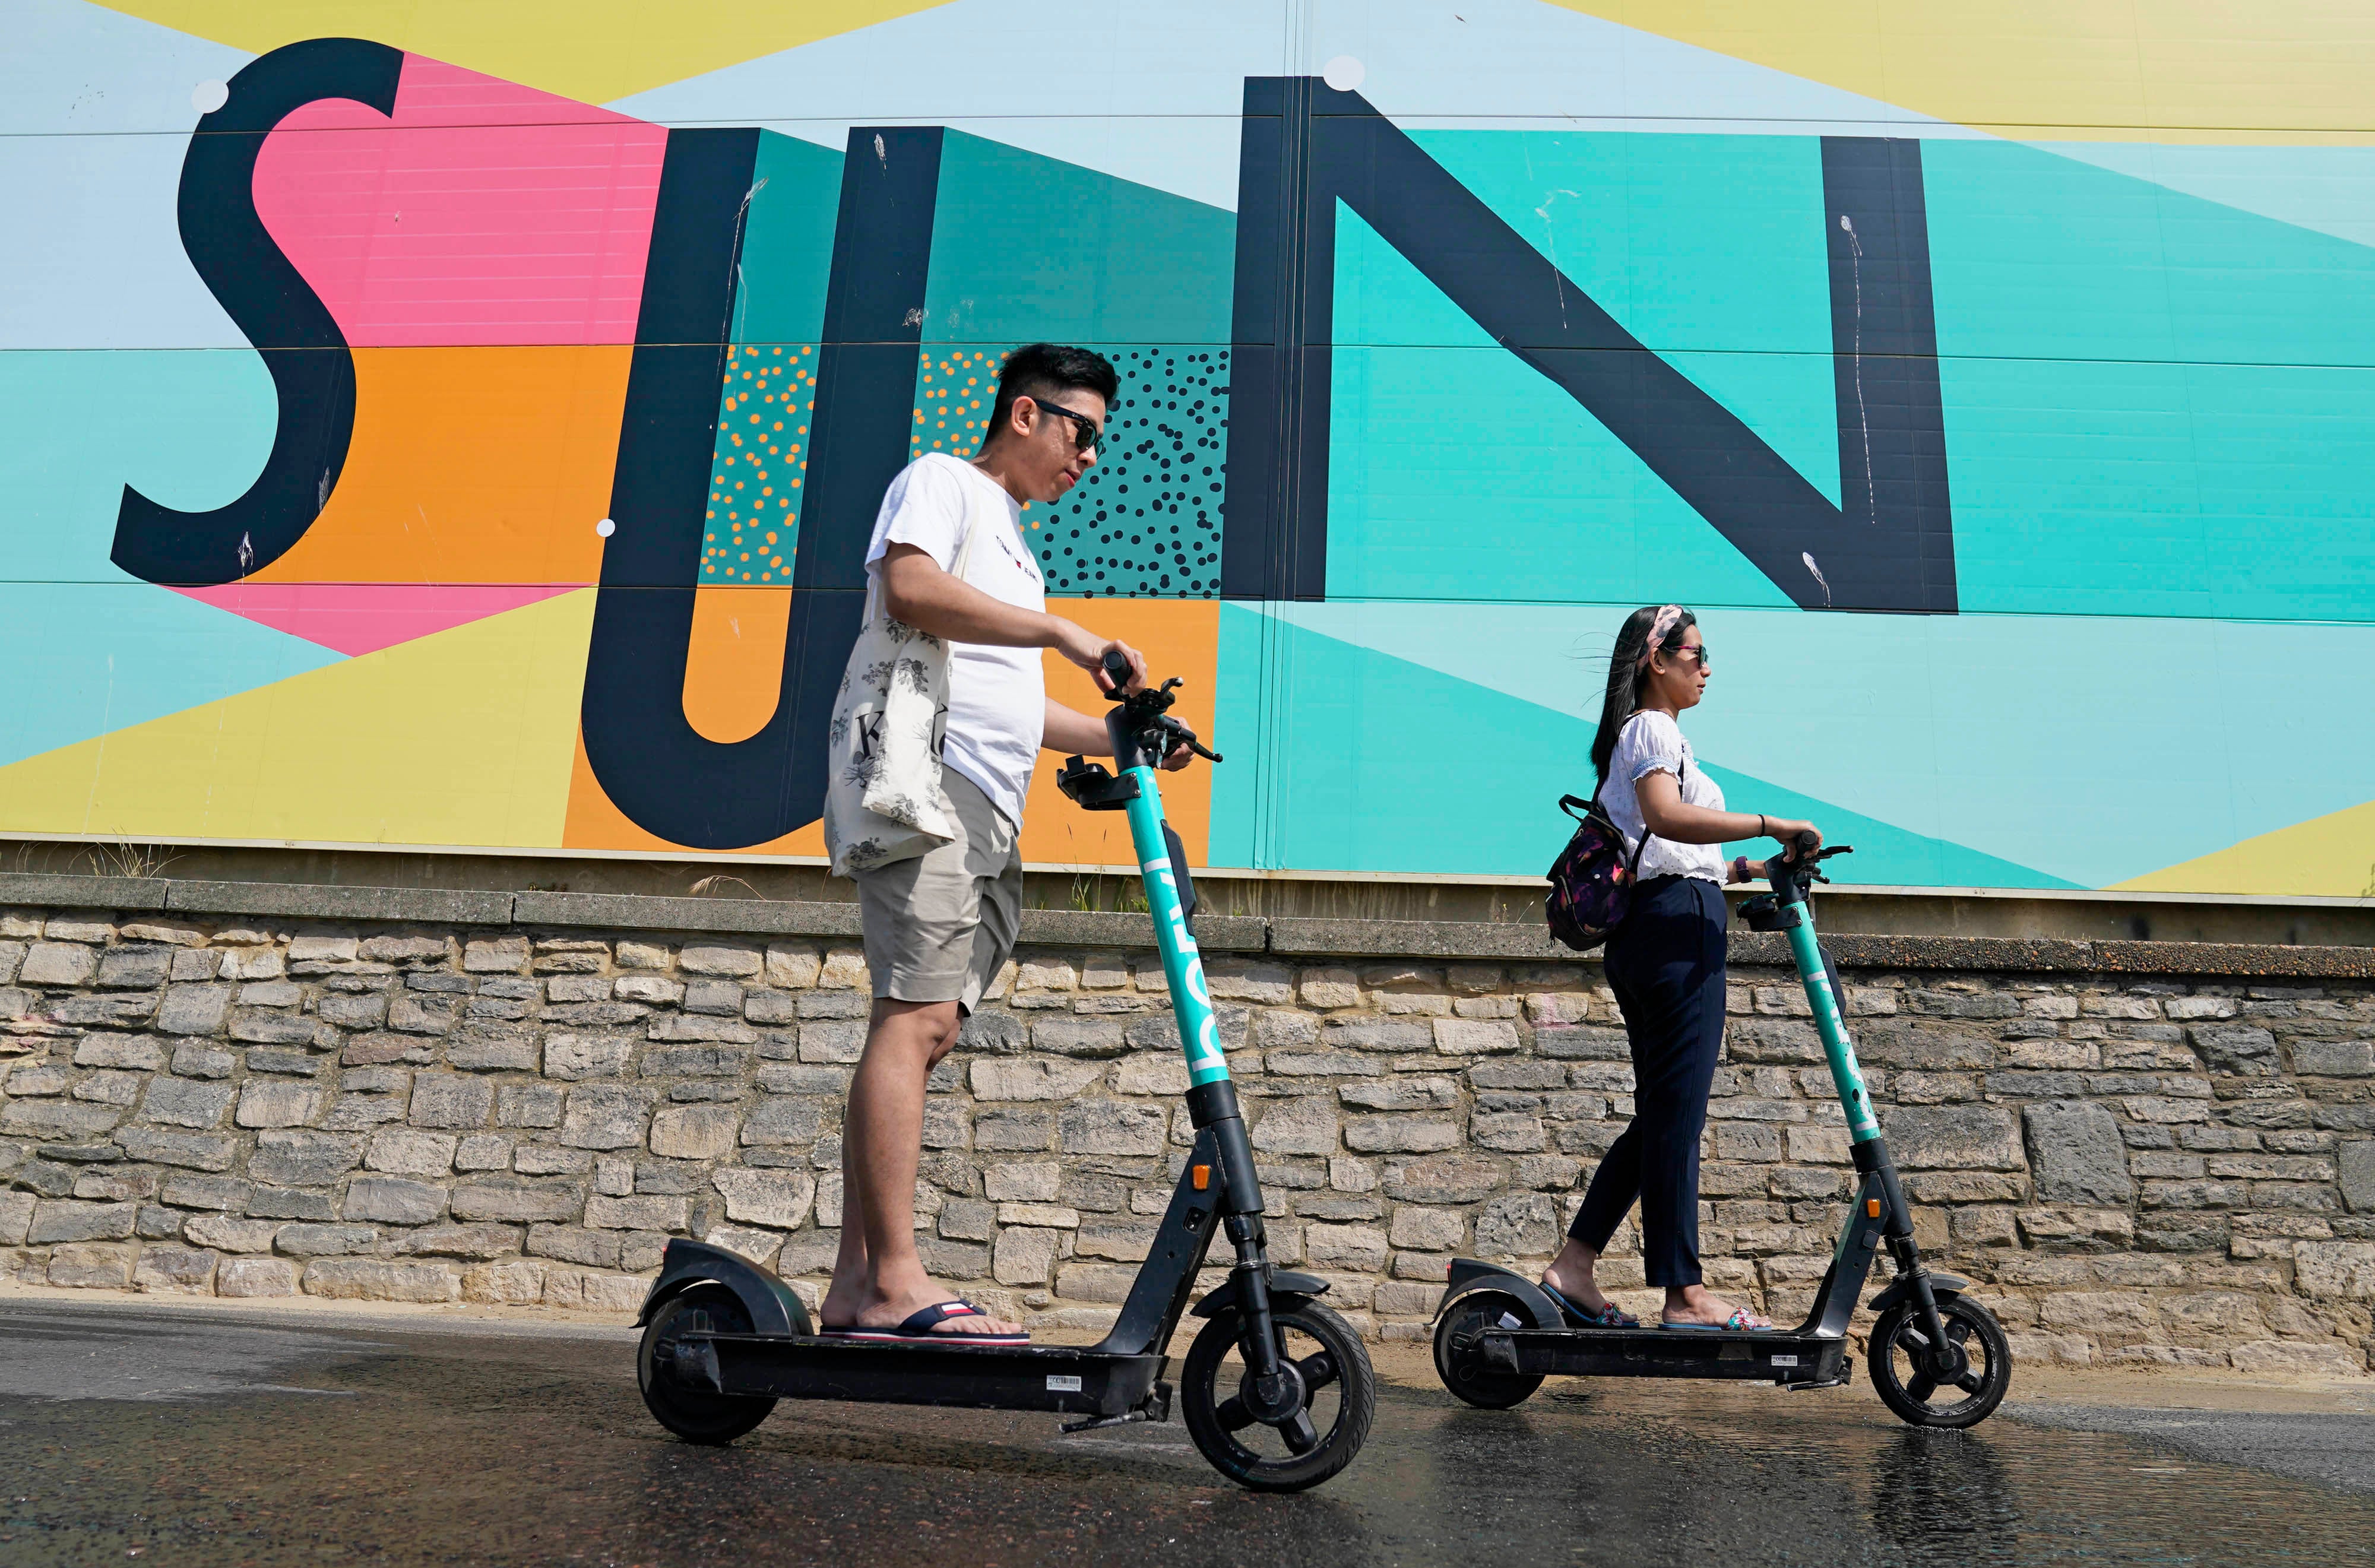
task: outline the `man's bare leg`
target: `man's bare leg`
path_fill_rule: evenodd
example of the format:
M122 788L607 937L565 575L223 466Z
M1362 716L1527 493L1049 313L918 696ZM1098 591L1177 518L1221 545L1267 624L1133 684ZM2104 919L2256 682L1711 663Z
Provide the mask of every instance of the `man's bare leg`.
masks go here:
M921 1264L914 1240L913 1220L927 1079L932 1067L954 1047L961 1021L956 1002L916 1003L877 998L865 1050L851 1084L845 1124L843 1236L833 1281L821 1305L821 1318L833 1326L893 1327L914 1314L956 1295L934 1283ZM1016 1333L1021 1326L985 1316L948 1320L938 1333Z

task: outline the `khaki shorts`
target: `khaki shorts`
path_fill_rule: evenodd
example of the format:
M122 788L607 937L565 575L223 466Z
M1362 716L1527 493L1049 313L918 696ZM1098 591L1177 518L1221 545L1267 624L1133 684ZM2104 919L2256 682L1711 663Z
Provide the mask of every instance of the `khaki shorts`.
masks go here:
M960 837L926 854L857 874L865 950L875 996L919 1004L955 1000L970 1015L1016 944L1022 889L1022 872L1017 831L973 783L951 769L943 769L943 784L960 828Z

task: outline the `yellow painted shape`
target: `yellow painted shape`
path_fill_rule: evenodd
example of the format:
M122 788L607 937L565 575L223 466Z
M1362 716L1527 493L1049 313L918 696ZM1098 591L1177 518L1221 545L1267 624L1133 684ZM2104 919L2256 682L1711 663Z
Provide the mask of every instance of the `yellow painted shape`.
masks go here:
M257 53L315 37L352 37L381 42L539 89L596 104L934 7L946 0L681 0L661 6L644 0L112 0L108 8Z
M2369 802L2243 841L2227 848L2117 885L2118 890L2340 897L2375 896L2375 802Z
M2375 70L2375 7L2308 0L2260 0L2249 5L2179 0L1897 0L1884 5L1844 6L1832 0L1551 0L1547 2L1950 121L2026 139L2362 145L2375 140L2366 110L2367 84Z
M14 831L169 840L187 839L548 847L561 844L582 685L597 591L586 588L367 654L0 768L0 825Z

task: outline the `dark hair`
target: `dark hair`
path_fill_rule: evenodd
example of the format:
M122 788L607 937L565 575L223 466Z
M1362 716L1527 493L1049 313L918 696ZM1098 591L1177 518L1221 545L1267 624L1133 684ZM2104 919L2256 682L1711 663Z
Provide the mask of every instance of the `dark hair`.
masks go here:
M1601 714L1591 749L1591 759L1599 782L1604 784L1621 727L1638 710L1640 691L1648 673L1645 654L1648 637L1661 606L1645 606L1632 612L1618 633L1606 680ZM1682 648L1684 630L1696 624L1695 614L1684 607L1660 646L1669 652Z
M1093 349L1035 342L1017 349L1007 358L999 372L998 390L984 438L985 450L1008 425L1015 398L1027 395L1037 401L1049 395L1075 388L1097 393L1110 407L1118 392L1118 378L1110 362Z

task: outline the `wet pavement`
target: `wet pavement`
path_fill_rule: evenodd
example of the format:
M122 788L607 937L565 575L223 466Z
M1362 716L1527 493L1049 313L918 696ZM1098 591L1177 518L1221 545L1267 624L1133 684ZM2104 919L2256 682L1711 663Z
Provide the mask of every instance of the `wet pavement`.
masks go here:
M645 1414L633 1388L632 1339L620 1332L270 1315L18 1299L0 1302L0 1563L15 1568L60 1563L927 1563L999 1568L1108 1555L1135 1563L2340 1563L2375 1561L2375 1417L2028 1405L1965 1434L1903 1428L1863 1386L1801 1393L1686 1385L1553 1383L1517 1411L1471 1411L1424 1382L1383 1384L1371 1443L1349 1471L1316 1492L1277 1499L1241 1492L1206 1468L1177 1424L1060 1436L1050 1416L787 1403L732 1449L703 1450L670 1440Z

